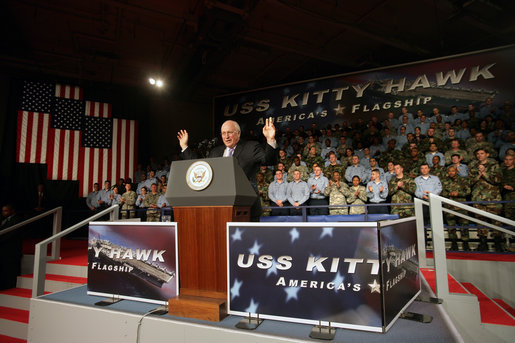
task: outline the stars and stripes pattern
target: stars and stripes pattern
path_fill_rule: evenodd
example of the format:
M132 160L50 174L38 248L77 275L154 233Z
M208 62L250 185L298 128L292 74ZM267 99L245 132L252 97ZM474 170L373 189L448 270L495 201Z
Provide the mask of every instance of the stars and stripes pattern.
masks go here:
M369 241L369 237L377 237L376 228L322 226L277 226L279 227L230 224L228 230L229 258L229 312L235 314L249 313L302 320L318 320L376 327L381 327L381 292L373 292L369 284L380 279L373 267L372 260L378 268L378 244L377 239L371 244L360 244ZM291 266L285 265L284 256L290 257Z
M138 126L136 121L112 118L112 104L83 100L83 88L65 85L25 81L18 116L16 161L20 163L32 163L47 164L47 180L79 180L79 196L85 197L91 190L94 183L109 179L114 182L120 178L133 177L137 151Z

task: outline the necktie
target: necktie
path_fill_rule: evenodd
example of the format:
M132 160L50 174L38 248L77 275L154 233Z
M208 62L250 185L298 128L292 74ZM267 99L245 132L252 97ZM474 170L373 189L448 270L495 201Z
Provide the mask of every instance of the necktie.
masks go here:
M234 148L229 148L228 154L228 158L229 157L233 156Z

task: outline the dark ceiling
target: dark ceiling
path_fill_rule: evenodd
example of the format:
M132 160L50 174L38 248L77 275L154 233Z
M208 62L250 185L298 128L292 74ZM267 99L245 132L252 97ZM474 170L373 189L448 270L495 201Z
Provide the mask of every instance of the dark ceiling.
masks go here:
M375 0L364 1L278 0L201 0L193 1L151 0L3 0L0 6L3 35L0 45L0 64L7 68L26 70L84 82L98 82L148 88L147 78L159 74L168 82L164 93L185 101L208 102L216 95L329 75L379 67L511 44L515 41L515 0Z

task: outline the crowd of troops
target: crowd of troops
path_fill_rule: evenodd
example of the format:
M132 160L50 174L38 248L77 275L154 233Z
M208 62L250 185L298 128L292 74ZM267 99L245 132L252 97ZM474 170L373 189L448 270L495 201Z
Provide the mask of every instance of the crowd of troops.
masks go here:
M296 130L287 129L276 136L280 147L276 166L261 166L257 174L257 187L263 207L272 207L263 215L293 215L301 213L299 207L308 205L307 214L365 214L364 204L368 204L367 214L390 213L405 217L414 215L413 198L428 199L428 193L434 193L458 202L471 201L474 207L510 219L515 219L515 147L514 114L508 101L500 108L495 108L489 98L477 110L471 105L461 114L454 105L448 114L442 114L436 107L429 116L419 110L414 116L405 107L396 115L390 111L387 119L381 122L374 117L366 124L361 118L351 124L347 122L320 130L315 123L308 129L301 127ZM469 221L458 215L445 213L444 218L447 225L452 250L458 250L458 238L462 238L462 250L469 250ZM479 251L488 250L487 241L489 230L485 228L478 228ZM503 250L502 233L494 230L492 234L496 250ZM451 210L470 216L475 214L447 205Z

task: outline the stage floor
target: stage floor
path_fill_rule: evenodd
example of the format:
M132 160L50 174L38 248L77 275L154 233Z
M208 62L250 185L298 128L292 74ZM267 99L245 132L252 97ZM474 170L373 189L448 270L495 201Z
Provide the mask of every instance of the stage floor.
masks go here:
M255 331L239 330L235 326L242 318L238 316L229 316L220 322L210 322L167 315L150 315L142 318L144 314L159 305L124 300L106 307L93 305L104 298L87 295L87 285L31 299L28 342L71 342L76 343L97 341L106 342L154 342L158 341L183 342L314 342L309 336L312 329L311 325L265 320ZM408 311L433 316L433 322L425 324L399 318L386 334L341 329L337 329L334 342L372 343L377 342L455 342L461 340L452 324L438 305L414 301L408 308ZM422 294L428 296L427 286L423 286Z

